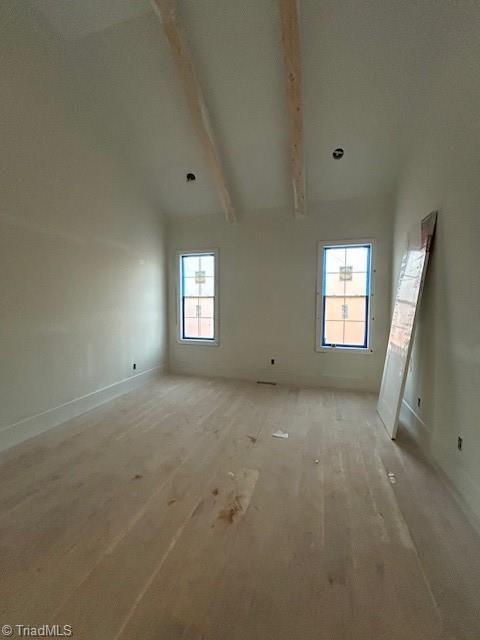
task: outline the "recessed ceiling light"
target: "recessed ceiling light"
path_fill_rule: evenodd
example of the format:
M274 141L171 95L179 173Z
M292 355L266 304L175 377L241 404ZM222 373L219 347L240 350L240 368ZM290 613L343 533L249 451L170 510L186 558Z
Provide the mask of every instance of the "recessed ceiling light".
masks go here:
M332 154L333 158L337 160L341 159L344 155L344 149L342 148L336 148L333 152Z
M194 182L196 179L196 177L194 173L187 173L186 176L186 181L189 182Z

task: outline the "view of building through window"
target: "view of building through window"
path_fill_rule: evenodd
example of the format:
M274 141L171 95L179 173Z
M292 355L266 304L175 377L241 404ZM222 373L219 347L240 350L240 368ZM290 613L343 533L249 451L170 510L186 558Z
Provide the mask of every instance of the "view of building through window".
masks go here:
M366 243L361 245L346 245L326 246L323 250L322 325L322 346L337 346L363 348L368 348L368 331L371 255L371 245Z
M208 254L188 254L180 256L180 277L182 322L181 327L181 339L188 339L215 340L215 254Z

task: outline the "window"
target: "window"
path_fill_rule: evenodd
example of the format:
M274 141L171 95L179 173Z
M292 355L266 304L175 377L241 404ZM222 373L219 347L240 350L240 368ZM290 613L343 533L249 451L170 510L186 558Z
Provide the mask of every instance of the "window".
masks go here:
M317 346L320 350L338 348L368 350L370 325L371 305L372 242L361 242L348 244L338 243L320 243L318 259L319 263L317 302Z
M206 251L204 252L191 252L178 254L179 264L179 339L186 342L208 344L218 344L217 301L217 279L216 275L217 251Z

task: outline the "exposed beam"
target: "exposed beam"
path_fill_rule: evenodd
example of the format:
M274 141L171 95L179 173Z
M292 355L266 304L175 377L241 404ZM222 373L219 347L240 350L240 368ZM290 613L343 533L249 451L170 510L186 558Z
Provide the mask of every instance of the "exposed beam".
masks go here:
M301 53L298 2L297 0L279 0L280 6L284 60L286 77L286 92L290 134L289 153L294 199L294 210L296 216L302 216L306 213L305 190L304 144L301 66Z
M176 9L176 0L151 0L156 13L161 19L184 90L196 133L202 145L206 158L211 166L219 195L227 221L232 222L236 221L236 215L227 182L223 165L218 150L206 105L194 67L183 28L178 19Z

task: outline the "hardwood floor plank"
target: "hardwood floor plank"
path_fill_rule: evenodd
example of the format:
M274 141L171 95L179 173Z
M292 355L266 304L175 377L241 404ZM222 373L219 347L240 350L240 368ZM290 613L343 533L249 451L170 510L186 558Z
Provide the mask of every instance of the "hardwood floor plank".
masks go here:
M75 638L111 640L225 640L385 640L479 640L480 540L440 478L410 440L391 442L376 418L374 395L355 392L263 386L238 381L166 376L0 455L0 550L2 554L1 614L10 624L72 624ZM271 437L279 429L289 433L288 440ZM388 471L396 473L396 484L389 482Z

